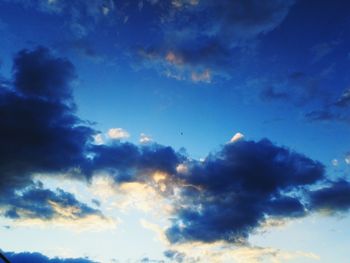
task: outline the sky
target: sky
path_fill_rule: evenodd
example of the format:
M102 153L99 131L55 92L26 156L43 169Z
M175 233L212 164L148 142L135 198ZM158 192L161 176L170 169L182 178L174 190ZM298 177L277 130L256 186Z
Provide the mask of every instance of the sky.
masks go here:
M350 31L349 2L344 0L88 0L0 0L0 250L11 262L66 263L163 263L172 262L183 263L328 262L347 262L350 237Z

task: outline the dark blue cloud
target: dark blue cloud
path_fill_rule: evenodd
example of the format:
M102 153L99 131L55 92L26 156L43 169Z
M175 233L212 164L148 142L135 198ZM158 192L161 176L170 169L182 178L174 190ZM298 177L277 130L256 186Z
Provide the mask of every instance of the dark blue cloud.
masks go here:
M69 98L71 95L71 88L70 83L75 77L75 73L74 66L67 60L59 58L53 57L47 48L40 47L32 51L26 50L20 51L16 56L14 60L13 70L14 74L14 84L17 90L24 95L39 97L47 99L60 100Z
M36 173L46 173L63 172L73 168L78 168L85 160L85 149L94 132L90 127L86 126L75 114L75 107L72 102L66 98L71 97L70 81L74 75L74 68L68 61L52 56L47 49L39 48L32 51L25 50L18 53L15 59L14 67L13 88L0 88L0 171L0 188L2 192L7 191L11 192L13 188L19 188L31 183L31 174Z
M310 201L310 210L323 211L330 213L344 212L350 210L350 183L344 180L340 180L336 182L333 182L330 186L321 188L317 190L311 191L309 195Z
M0 204L4 205L7 209L5 212L5 217L16 219L39 218L45 220L52 220L58 217L64 217L71 220L83 218L92 215L96 215L102 217L102 213L98 210L90 207L85 204L78 201L72 194L59 189L53 191L35 186L31 186L26 188L23 192L6 197L6 200L1 200ZM54 206L58 206L62 210L72 211L71 214L62 215L56 210Z
M51 258L51 259L42 254L38 253L22 252L18 253L12 252L6 252L8 253L4 253L7 259L12 263L34 263L32 262L39 263L96 263L96 261L93 261L87 258L65 258L67 259L59 258Z
M88 174L90 174L99 170L106 170L115 175L115 181L120 182L142 180L139 173L145 173L155 171L162 171L173 175L176 171L176 167L183 158L170 147L163 146L155 144L139 147L130 143L115 143L111 145L96 145L91 148L91 151L94 155L90 163Z
M161 171L173 174L176 170L176 166L180 161L180 156L172 148L154 144L140 147L129 143L115 143L108 145L92 145L92 135L97 133L75 115L75 108L70 83L75 75L73 65L67 60L53 56L48 49L41 47L32 51L28 50L21 51L16 55L13 69L13 86L9 88L3 86L0 91L0 191L0 204L6 207L5 216L15 219L25 216L31 218L52 219L58 216L50 202L54 202L64 209L74 205L78 212L71 216L80 218L92 214L101 215L99 211L91 208L77 201L74 196L61 190L55 192L43 189L33 183L32 176L36 173L44 173L49 176L54 176L58 173L67 172L72 176L83 179L90 179L94 172L103 170L111 173L117 183L121 183L129 181L148 180L144 175L156 171Z
M13 68L13 86L0 88L0 192L0 204L6 208L5 216L16 219L24 216L19 211L26 211L25 216L31 218L52 219L57 215L50 202L54 202L63 208L71 206L76 207L78 212L72 216L83 217L92 214L101 214L96 210L92 209L76 200L74 196L61 190L54 192L40 188L32 182L32 174L40 173L52 174L77 169L86 162L86 148L90 141L94 131L83 123L75 114L75 107L73 102L70 83L75 75L73 65L67 60L53 56L48 49L41 47L32 51L28 50L21 51L15 56Z
M169 240L174 243L178 242L195 241L212 242L222 240L229 242L245 242L246 238L269 217L276 218L289 218L303 216L307 213L298 190L314 184L324 178L324 168L322 164L285 148L276 146L266 139L258 142L248 141L242 141L227 145L219 152L210 156L202 163L193 164L189 173L182 177L188 187L182 190L183 199L180 203L173 222L173 226L168 229L166 233Z

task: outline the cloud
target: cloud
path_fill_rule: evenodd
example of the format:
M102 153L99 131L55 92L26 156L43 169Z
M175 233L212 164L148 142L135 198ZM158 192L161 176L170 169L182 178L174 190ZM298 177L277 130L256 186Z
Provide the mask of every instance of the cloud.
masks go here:
M14 69L14 83L17 91L29 97L36 97L54 100L60 100L69 98L71 95L71 88L69 84L75 77L74 66L67 60L53 57L46 48L40 47L33 51L25 50L19 52L14 59L13 71Z
M84 126L82 121L75 114L75 107L72 101L70 81L74 75L74 67L66 60L52 56L48 49L40 47L32 51L28 50L23 50L16 55L13 70L14 74L13 79L14 86L10 88L0 88L0 142L2 146L0 150L0 172L1 176L0 189L4 195L31 184L31 177L33 173L51 173L67 171L77 168L85 162L86 145L92 140L92 136L95 132L89 126Z
M246 46L260 36L265 34L273 30L283 21L294 1L240 1L232 1L226 0L218 2L206 0L201 1L172 1L172 3L162 9L163 24L161 28L163 29L163 37L162 42L141 50L140 54L144 60L148 62L148 65L153 65L162 72L172 72L167 76L177 76L177 79L185 79L195 81L201 81L210 82L213 76L223 76L231 70L234 50L239 49Z
M110 129L109 129L107 134L110 139L117 139L115 140L125 139L130 137L130 134L125 130L121 128L112 128Z
M350 183L344 180L340 180L333 183L329 186L316 190L310 192L309 196L310 200L310 209L327 213L331 214L348 211L350 208Z
M139 146L129 143L122 143L113 140L109 145L102 144L101 138L98 133L88 126L74 114L76 109L72 96L70 83L74 74L74 68L71 63L63 59L54 57L48 49L40 47L32 51L26 50L19 52L15 58L13 87L2 87L0 91L0 142L2 146L0 150L0 204L6 216L13 219L64 221L78 219L89 219L93 216L102 217L97 210L91 208L79 202L70 194L59 190L55 192L38 188L33 181L34 175L39 173L48 176L56 176L63 173L72 178L91 181L91 177L102 172L107 172L113 179L117 183L145 181L157 171L174 174L181 158L172 148L155 144ZM109 130L109 137L114 139L127 137L128 133L122 129L117 128ZM48 74L46 68L53 69ZM66 202L72 202L71 206Z
M240 132L236 133L230 140L230 143L234 143L243 139L244 139L244 135L241 133Z
M90 46L86 40L102 26L106 32L115 32L115 28L119 28L124 40L120 45L124 52L132 52L135 60L142 59L136 63L141 65L154 68L164 75L178 79L209 83L216 77L226 77L237 60L234 55L235 51L252 46L252 42L277 28L285 18L295 1L291 0L282 1L278 0L238 0L234 1L224 0L217 2L209 0L184 0L164 1L146 0L142 1L114 0L92 0L88 2L81 0L72 1L66 0L55 1L39 0L32 1L20 0L14 0L28 8L33 8L39 12L44 12L53 15L64 15L66 23L75 40L66 43L64 48L76 50L81 55L100 61L103 56L98 55L95 49ZM135 34L131 37L127 34L136 28L144 28L145 34ZM151 42L145 42L145 35L155 36ZM110 37L107 41L116 42L116 37ZM107 34L111 36L115 34Z
M337 165L338 167L339 163L338 159L332 159L331 164L332 162L332 165L336 167Z
M89 165L89 173L91 174L96 172L107 171L112 175L117 182L131 182L141 180L148 173L156 171L160 171L171 174L175 174L177 165L181 162L182 157L175 152L171 147L167 147L155 144L149 145L143 145L140 147L130 143L115 143L111 145L96 145L92 146L91 151L93 152L94 156Z
M260 226L268 217L277 218L291 218L305 216L305 208L297 192L298 188L312 185L324 178L324 169L323 165L304 156L274 145L268 139L257 142L247 141L239 141L233 144L226 144L221 151L208 157L204 162L193 164L187 175L181 176L186 185L195 186L182 189L182 198L178 205L173 220L173 225L167 229L166 234L171 243L199 241L204 242L211 242L223 240L227 242L244 243L251 232Z
M210 83L212 78L210 70L207 69L202 72L196 73L198 72L192 72L191 77L192 81L195 82L203 82Z
M350 165L350 152L346 154L345 159L346 164Z
M27 188L22 192L11 196L7 196L7 200L1 200L1 204L6 207L5 216L14 219L31 219L35 218L45 220L51 220L63 218L64 219L76 220L93 215L103 217L101 212L86 205L80 202L71 194L60 189L58 189L54 192L50 190L39 187L32 186Z
M164 256L175 262L180 262L178 263L184 262L185 258L185 254L174 250L168 250L164 252Z
M350 111L350 98L350 89L345 89L342 94L330 104L320 109L317 109L309 112L305 114L306 119L310 121L326 121L330 122L330 121L334 122L335 121L337 122L350 123L350 119L349 115Z
M321 258L313 253L300 251L289 251L270 247L248 246L237 246L220 242L208 243L192 242L192 243L177 245L173 245L172 248L164 252L165 256L173 262L195 263L196 262L229 262L246 263L269 262L286 262L293 259L318 260Z
M93 136L94 142L95 144L99 145L104 144L105 140L104 142L104 138L103 134L99 133L100 134L97 134Z
M0 150L0 207L6 216L16 221L27 220L26 223L49 221L65 224L85 220L90 225L91 221L96 220L105 225L109 222L98 210L78 201L73 195L62 190L48 190L33 182L33 175L39 173L49 177L64 173L70 178L79 179L94 185L101 174L108 178L107 185L112 184L111 189L106 189L104 184L99 185L105 190L102 194L114 194L116 188L121 193L143 193L142 199L146 196L154 196L154 201L163 198L171 203L166 212L171 216L170 223L164 234L172 245L195 242L207 243L218 242L238 244L246 244L249 235L270 220L287 220L300 217L332 207L334 213L348 210L348 200L339 198L348 195L349 181L339 181L327 187L327 179L322 164L292 150L278 146L266 139L257 142L253 141L237 140L241 135L233 136L235 143L227 143L217 152L209 154L203 161L193 160L176 151L172 147L160 145L155 143L140 145L114 140L107 144L95 144L93 136L99 134L76 116L70 83L74 74L74 67L64 59L53 56L47 49L39 48L32 51L26 50L18 53L15 60L13 86L0 88L0 142L2 146ZM111 137L125 136L125 130L118 128L111 130ZM54 70L44 77L46 73L44 65ZM63 65L69 65L65 70L61 70ZM40 89L32 86L40 83ZM140 209L146 208L141 201ZM312 192L309 196L304 189ZM131 196L136 202L140 199Z
M152 138L149 136L143 133L141 133L140 136L139 142L142 144L146 144L152 142Z
M258 89L260 100L267 103L275 102L280 103L288 103L305 111L303 114L306 121L311 122L335 122L350 123L349 115L350 111L349 105L350 97L348 89L343 90L340 95L329 88L328 80L323 76L319 75L308 75L306 72L296 71L286 76L272 76L268 78L260 78L248 80L245 86L245 90ZM251 96L250 92L247 96Z
M65 258L67 259L61 258L49 258L44 255L39 253L23 252L18 253L12 252L8 252L4 253L10 262L15 263L30 263L34 262L39 263L97 263L87 258Z

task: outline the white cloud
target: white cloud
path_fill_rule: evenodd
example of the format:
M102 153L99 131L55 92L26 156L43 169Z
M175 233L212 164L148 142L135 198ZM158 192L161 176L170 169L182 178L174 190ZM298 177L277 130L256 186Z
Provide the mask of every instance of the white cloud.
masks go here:
M230 143L234 143L238 141L243 139L244 137L245 136L241 133L239 132L237 133L231 138Z
M143 133L141 133L140 136L139 142L143 144L150 143L152 140L153 139L149 136Z
M104 144L104 141L103 134L99 133L101 134L97 134L93 136L94 142L94 144L99 145Z
M185 164L180 164L176 167L176 171L181 174L185 174L188 173L188 166Z
M130 134L125 130L121 128L112 128L110 129L109 129L107 134L110 139L117 139L117 140L129 138L130 136Z

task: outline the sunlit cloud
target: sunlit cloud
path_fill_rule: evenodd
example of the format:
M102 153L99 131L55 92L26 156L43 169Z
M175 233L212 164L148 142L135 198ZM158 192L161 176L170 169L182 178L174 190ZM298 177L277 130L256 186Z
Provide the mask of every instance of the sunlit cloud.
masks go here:
M108 130L107 134L110 139L117 139L115 140L125 139L130 137L130 134L125 130L121 128L112 128Z
M94 142L95 144L99 145L104 144L105 141L104 140L103 134L99 133L100 134L97 134L93 136Z
M144 133L141 133L140 136L139 142L142 144L146 144L152 142L152 137L149 136Z
M243 139L244 139L244 135L241 133L240 132L236 133L230 140L230 143L234 143Z

